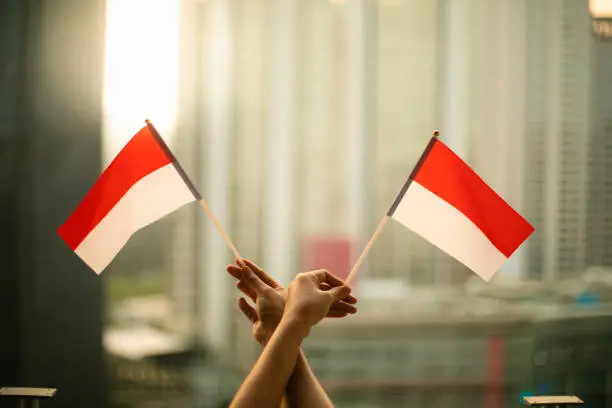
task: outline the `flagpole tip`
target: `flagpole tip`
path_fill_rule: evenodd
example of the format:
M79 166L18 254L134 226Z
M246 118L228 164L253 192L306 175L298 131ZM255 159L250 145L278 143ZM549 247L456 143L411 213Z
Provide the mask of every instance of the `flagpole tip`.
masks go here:
M434 129L432 133L433 137L438 137L440 133L438 129Z

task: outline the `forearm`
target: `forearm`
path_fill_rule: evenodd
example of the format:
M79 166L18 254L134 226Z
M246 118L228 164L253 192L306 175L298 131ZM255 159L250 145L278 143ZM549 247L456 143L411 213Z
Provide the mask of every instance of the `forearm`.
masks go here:
M296 360L300 352L300 347L303 337L296 325L289 320L283 320L279 325L251 371L239 389L230 407L234 408L269 407L279 407L288 382L296 364Z
M286 392L287 408L324 408L333 407L333 405L317 379L314 375L308 364L305 356L302 350L300 350L295 367L287 385Z

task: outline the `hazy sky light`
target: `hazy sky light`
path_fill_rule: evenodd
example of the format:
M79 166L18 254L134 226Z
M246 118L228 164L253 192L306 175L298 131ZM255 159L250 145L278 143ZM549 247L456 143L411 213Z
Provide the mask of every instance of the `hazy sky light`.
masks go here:
M612 17L612 0L590 0L590 6L591 12L594 16L605 17Z

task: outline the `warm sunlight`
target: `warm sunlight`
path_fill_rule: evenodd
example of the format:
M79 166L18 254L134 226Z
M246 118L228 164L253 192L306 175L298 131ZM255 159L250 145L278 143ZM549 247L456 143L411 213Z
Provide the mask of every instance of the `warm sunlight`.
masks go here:
M109 162L136 131L143 126L145 119L150 119L169 144L176 115L178 71L178 46L179 0L107 0L107 20L103 110L104 160L105 165Z
M590 7L591 13L594 17L607 18L612 17L612 0L590 0Z

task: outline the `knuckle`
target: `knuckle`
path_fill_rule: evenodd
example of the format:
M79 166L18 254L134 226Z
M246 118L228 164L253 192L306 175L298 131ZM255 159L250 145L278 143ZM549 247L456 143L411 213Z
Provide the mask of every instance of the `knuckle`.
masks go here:
M261 292L262 296L269 296L273 295L274 290L268 286L264 286L261 288Z

